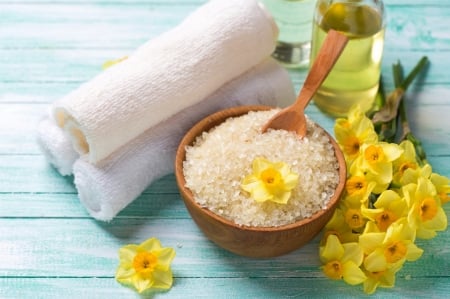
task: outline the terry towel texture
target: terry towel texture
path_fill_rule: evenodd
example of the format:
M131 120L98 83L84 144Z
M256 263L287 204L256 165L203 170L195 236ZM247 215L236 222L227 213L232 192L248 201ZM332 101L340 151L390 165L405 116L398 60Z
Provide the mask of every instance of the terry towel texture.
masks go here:
M173 172L176 150L181 139L190 128L204 117L219 110L234 106L245 105L256 105L285 106L295 101L295 92L287 72L272 59L269 59L227 84L199 103L180 112L145 132L122 148L115 152L107 159L98 165L89 164L86 156L78 159L74 165L75 184L81 201L91 215L98 220L109 221L137 197L154 181L168 174Z
M70 139L62 129L58 127L52 116L51 115L39 122L37 130L37 141L48 162L57 169L60 174L64 176L72 174L73 165L80 155L73 149Z
M53 112L59 126L63 127L71 139L76 150L81 154L87 154L87 158L90 163L97 164L119 148L138 136L148 129L166 120L178 112L197 103L231 80L253 67L269 56L274 50L278 31L273 19L255 0L213 0L200 7L186 18L180 25L149 41L136 50L128 59L106 70L56 103Z

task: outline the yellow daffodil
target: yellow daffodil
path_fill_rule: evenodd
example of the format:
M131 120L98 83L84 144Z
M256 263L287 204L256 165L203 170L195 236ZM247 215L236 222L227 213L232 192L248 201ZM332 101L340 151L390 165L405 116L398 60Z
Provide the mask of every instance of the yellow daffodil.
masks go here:
M393 169L392 162L399 157L404 151L397 145L383 142L372 144L362 144L361 153L349 171L354 172L353 168L357 167L361 171L366 172L366 178L371 181L375 181L377 184L372 192L378 194L385 190L392 181L393 173Z
M172 286L173 280L172 272L170 266L172 261L175 256L175 251L171 248L163 248L160 243L156 238L151 238L138 245L132 244L120 248L119 253L120 263L116 273L116 280L127 285L132 285L140 294L148 289L168 289Z
M336 280L342 279L347 283L353 285L359 284L365 281L366 277L360 267L363 260L363 252L358 243L354 242L341 244L338 238L334 235L329 235L324 246L320 247L320 258L324 265L322 269L325 275L330 278Z
M346 193L345 197L349 200L354 200L362 202L360 203L365 203L376 186L376 181L370 180L370 175L368 178L367 174L362 171L356 167L351 167L350 174L349 178L347 178L345 186Z
M339 206L334 212L332 217L326 225L325 228L325 232L322 239L321 244L325 244L326 240L327 240L329 235L334 235L338 238L341 243L358 242L359 233L355 233L349 226L345 219L344 213Z
M438 195L442 204L444 204L450 201L450 195L449 197L450 189L450 179L444 176L434 173L432 173L430 177L431 182L432 182L436 189Z
M348 226L353 232L358 233L362 232L367 219L362 213L361 210L362 205L367 204L367 200L365 203L361 203L361 201L354 199L356 198L346 197L340 201L339 207L343 210L344 219Z
M416 156L416 152L413 144L409 140L405 140L398 145L403 149L403 153L398 159L393 162L393 172L394 170L393 182L399 184L404 174L407 169L417 169L419 166L417 162Z
M403 191L409 209L408 220L411 226L417 230L417 237L425 239L433 238L436 234L436 231L442 231L446 229L447 225L447 217L441 205L440 199L437 195L436 189L432 182L428 179L422 177L418 179L418 184L409 184L403 187Z
M396 268L401 266L406 261L412 261L416 260L422 255L423 251L414 244L415 238L415 230L409 226L406 216L391 224L386 232L380 232L375 224L368 223L364 232L359 238L359 244L363 249L366 256L364 259L364 269L370 272L381 272L393 267Z
M397 266L395 267L391 267L386 269L382 271L370 272L363 268L363 270L367 278L364 282L363 287L364 285L364 292L367 294L372 294L376 291L377 287L390 288L395 285L395 276L397 272L401 269L401 266Z
M362 144L367 143L376 143L378 139L371 120L362 113L358 105L356 106L350 111L347 119L341 118L336 120L334 130L336 138L345 156L347 163L351 163L359 154Z
M374 204L374 208L362 208L362 214L366 217L373 221L378 227L380 231L385 232L392 223L401 218L407 216L407 205L405 199L392 190L387 190L382 192Z
M283 162L279 162L273 163L266 159L261 157L258 157L253 160L252 167L253 172L242 180L241 187L243 190L249 192L251 197L258 202L272 201L281 204L286 204L291 196L291 191L298 185L298 174L291 172L289 166Z
M432 173L432 169L431 165L427 164L426 163L423 167L411 168L406 169L404 172L402 177L400 181L400 184L404 186L409 184L412 183L417 184L419 178L426 178L426 179L430 178L430 177Z

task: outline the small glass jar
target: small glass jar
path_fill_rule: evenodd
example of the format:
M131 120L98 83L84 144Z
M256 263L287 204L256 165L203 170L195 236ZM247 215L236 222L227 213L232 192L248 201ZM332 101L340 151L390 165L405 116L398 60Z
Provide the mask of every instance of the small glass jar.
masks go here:
M360 105L362 111L369 111L372 107L378 90L381 68L381 64L384 44L385 18L384 6L382 0L318 0L315 8L311 49L311 63L313 62L329 29L333 29L349 36L349 42L332 70L314 97L314 102L322 111L335 117L345 117L353 105Z
M260 0L273 16L280 30L276 49L273 55L280 63L289 68L307 68L309 64L312 23L315 4L315 0Z

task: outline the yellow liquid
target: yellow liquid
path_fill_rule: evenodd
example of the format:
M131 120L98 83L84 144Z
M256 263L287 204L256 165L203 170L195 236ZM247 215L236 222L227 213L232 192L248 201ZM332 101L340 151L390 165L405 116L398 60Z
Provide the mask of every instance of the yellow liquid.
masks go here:
M375 9L368 6L349 3L335 3L326 9L319 9L319 15L316 19L313 26L313 42L311 52L311 62L315 59L329 29L335 29L349 36L349 42L332 70L314 97L315 104L323 111L336 117L346 116L350 108L356 104L360 104L363 111L368 111L372 106L378 89L384 40L384 29L381 16Z

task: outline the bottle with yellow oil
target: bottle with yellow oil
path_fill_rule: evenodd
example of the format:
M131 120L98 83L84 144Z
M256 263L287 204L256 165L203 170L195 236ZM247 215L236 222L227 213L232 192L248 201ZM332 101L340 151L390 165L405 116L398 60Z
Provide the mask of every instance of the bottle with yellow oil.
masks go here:
M334 29L348 36L349 41L341 56L313 99L315 103L322 111L335 117L346 116L350 108L355 104L359 104L363 111L368 111L372 107L378 89L379 83L384 42L385 22L384 6L382 0L317 0L313 23L313 29L311 49L311 63L313 62L324 40L329 29Z

